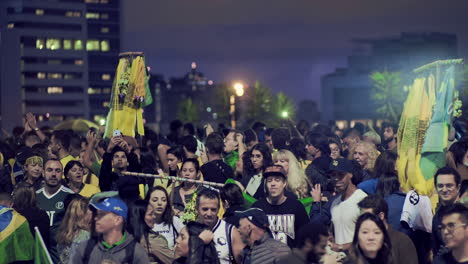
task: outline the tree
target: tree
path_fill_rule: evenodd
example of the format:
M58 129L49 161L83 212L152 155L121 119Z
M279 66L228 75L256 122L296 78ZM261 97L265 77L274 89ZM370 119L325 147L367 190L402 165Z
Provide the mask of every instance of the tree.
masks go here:
M271 90L257 81L251 91L249 91L250 96L248 97L247 118L248 123L251 123L257 120L260 120L268 122L272 117L271 113L270 113L273 100L273 96Z
M292 99L282 92L278 92L275 96L272 105L272 109L271 114L275 117L274 120L279 123L282 118L288 118L293 119L295 115L295 105Z
M190 123L195 123L199 121L199 110L197 105L193 102L191 98L187 98L179 102L178 107L177 118L183 122L186 123L192 122Z
M229 86L225 84L221 84L216 87L215 92L215 99L213 100L214 104L214 112L217 113L218 119L219 122L223 123L228 123L230 119L230 115L229 111L230 105L229 98L231 94L229 90Z
M386 70L382 72L373 72L370 77L372 83L371 94L371 98L377 106L376 112L378 113L381 118L389 120L397 124L402 111L404 102L408 93L404 91L403 86L401 74L400 72L390 72Z

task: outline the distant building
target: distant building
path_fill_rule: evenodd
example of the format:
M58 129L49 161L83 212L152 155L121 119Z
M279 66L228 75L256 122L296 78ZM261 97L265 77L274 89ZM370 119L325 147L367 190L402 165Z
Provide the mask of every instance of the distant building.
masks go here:
M186 73L183 77L171 77L167 83L163 80L159 79L153 80L150 79L150 86L154 95L154 103L146 108L155 108L155 120L147 120L153 122L157 122L162 132L167 132L170 121L177 119L177 114L180 108L180 103L186 99L191 98L196 107L199 119L195 125L202 124L209 122L217 121L217 113L214 112L214 106L215 102L221 99L216 97L216 90L217 86L202 73L197 70L197 64L193 61L190 71Z
M33 112L43 124L52 125L68 118L81 117L97 120L105 115L117 61L120 48L120 17L119 0L57 0L41 1L25 0L21 1L11 0L1 0L0 5L0 105L1 127L10 132L13 126L22 125L22 116L27 112Z
M373 71L397 71L402 72L405 81L411 80L413 69L436 60L456 58L458 54L457 41L456 35L440 33L402 33L400 37L390 38L353 40L359 49L348 58L348 67L336 69L333 73L323 76L321 80L322 89L321 104L321 121L337 120L341 126L348 126L357 121L375 120L375 106L370 99L371 82L369 77Z
M120 0L83 0L86 4L87 43L86 43L89 73L89 80L87 89L89 97L89 119L102 124L107 116L111 90L119 58L118 55L120 51L120 23L121 19L120 8L121 7Z

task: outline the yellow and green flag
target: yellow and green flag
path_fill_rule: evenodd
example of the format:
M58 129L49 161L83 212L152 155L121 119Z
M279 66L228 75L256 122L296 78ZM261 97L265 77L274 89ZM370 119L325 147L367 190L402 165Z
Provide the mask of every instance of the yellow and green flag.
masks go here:
M18 261L29 261L33 259L34 244L34 240L30 230L29 225L25 217L24 217L12 209L4 206L0 206L0 264Z
M49 253L46 247L38 227L35 227L35 238L34 263L37 264L53 264L53 262Z

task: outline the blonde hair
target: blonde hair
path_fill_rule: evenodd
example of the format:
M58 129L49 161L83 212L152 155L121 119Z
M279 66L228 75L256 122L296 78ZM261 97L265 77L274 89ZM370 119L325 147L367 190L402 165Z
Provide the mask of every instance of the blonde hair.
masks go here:
M69 246L81 230L90 231L90 223L85 221L88 220L86 216L88 209L89 200L84 197L77 197L72 200L69 205L67 209L64 217L60 225L56 238L59 245Z
M310 197L309 190L311 185L305 173L301 168L300 164L293 153L287 150L283 149L273 153L273 161L274 163L279 160L287 160L289 165L287 177L287 181L289 189L300 199L307 197Z
M376 159L380 154L375 145L371 143L363 141L361 141L356 144L356 148L354 149L355 151L358 146L362 146L367 154L368 156L368 158L366 166L364 168L372 171L374 168Z

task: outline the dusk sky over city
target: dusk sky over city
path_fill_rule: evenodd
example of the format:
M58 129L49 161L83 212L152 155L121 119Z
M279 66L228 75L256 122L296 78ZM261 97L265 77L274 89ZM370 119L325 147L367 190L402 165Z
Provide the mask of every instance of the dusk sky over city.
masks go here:
M192 61L197 61L200 71L215 82L243 80L249 83L259 80L276 91L284 91L298 102L303 99L317 100L320 95L320 76L331 72L337 67L345 67L347 58L356 46L351 39L391 37L398 37L401 32L440 32L457 34L460 57L466 58L468 54L468 17L466 13L468 9L468 0L447 1L433 0L420 0L416 1L400 0L386 1L364 0L345 1L341 0L318 1L306 0L301 1L267 0L244 1L222 0L166 0L162 1L150 0L137 1L123 1L124 5L123 12L122 51L145 51L148 64L154 73L163 73L165 77L180 76L187 72Z

